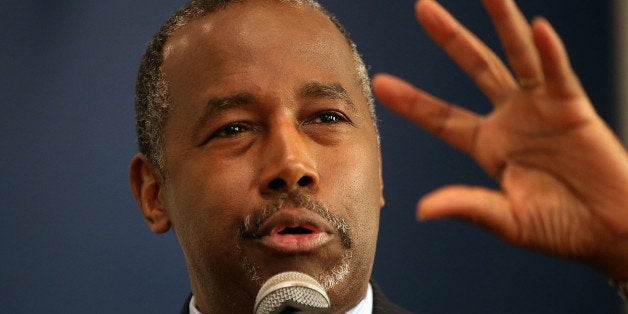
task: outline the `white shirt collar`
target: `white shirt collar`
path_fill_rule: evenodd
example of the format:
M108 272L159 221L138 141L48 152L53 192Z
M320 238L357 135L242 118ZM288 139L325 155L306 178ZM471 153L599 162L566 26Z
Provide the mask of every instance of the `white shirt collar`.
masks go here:
M371 284L369 283L367 288L367 292L366 295L357 306L348 311L347 314L372 314L373 306L373 294Z
M365 297L353 308L345 314L371 314L373 307L373 294L371 284L369 283L367 288L367 292ZM192 295L189 305L189 314L203 314L199 311L198 311L195 305L195 299Z

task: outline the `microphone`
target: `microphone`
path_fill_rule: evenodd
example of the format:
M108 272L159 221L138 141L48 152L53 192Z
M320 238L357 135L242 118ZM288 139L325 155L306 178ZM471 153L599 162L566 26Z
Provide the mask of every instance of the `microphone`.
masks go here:
M322 286L312 277L303 273L292 271L277 274L270 278L263 284L258 293L255 301L254 310L254 314L275 314L298 313L329 313L330 300Z

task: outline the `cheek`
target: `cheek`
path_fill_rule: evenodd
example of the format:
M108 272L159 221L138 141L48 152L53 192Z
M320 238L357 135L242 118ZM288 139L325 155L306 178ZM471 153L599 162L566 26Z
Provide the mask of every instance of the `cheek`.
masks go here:
M187 258L192 265L198 265L204 267L221 262L223 258L231 258L237 244L237 233L241 219L245 214L251 203L246 197L244 175L236 171L224 172L215 169L232 169L234 168L222 167L209 169L202 167L180 167L177 174L172 176L167 191L167 210L176 234Z
M346 208L347 212L344 214L352 225L351 227L356 230L360 230L359 235L354 235L362 237L366 236L371 239L376 237L379 221L380 201L381 191L379 150L376 148L369 148L369 145L357 145L362 149L357 149L350 153L346 153L330 159L334 161L330 167L331 175L333 179L333 185L337 187L333 193L332 198L340 198L342 207Z
M348 235L353 244L351 264L352 273L360 280L370 275L373 260L375 255L379 225L380 207L380 169L379 154L376 150L372 152L362 151L344 155L352 157L337 158L335 181L334 183L338 188L331 197L336 200L336 204L340 205L341 215L346 219L348 227Z
M241 204L247 202L248 191L251 187L250 181L251 170L240 163L234 165L233 159L223 158L197 158L187 158L188 162L182 162L175 165L176 173L171 172L168 198L174 209L173 216L173 224L186 224L195 220L204 220L208 223L220 224L220 222L231 217L237 217L241 211L246 211Z

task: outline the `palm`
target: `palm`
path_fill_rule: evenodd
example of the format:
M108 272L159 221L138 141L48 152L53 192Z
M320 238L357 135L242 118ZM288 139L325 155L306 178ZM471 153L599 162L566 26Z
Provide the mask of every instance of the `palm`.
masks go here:
M586 224L589 214L585 204L576 196L580 192L571 182L587 180L587 173L577 173L585 168L568 169L576 158L570 154L579 153L587 144L582 135L586 132L587 121L576 114L571 115L565 112L558 115L549 115L540 111L545 106L565 107L550 104L552 99L529 99L524 95L514 99L481 120L475 141L469 152L485 170L498 180L501 186L501 198L508 210L498 210L500 217L492 221L499 221L501 235L510 241L519 245L536 247L542 250L559 251L563 254L587 255L592 248L584 241L578 240L579 235L590 234L583 229L595 227Z
M479 187L447 186L423 198L419 205L421 218L459 217L488 228L513 244L562 256L584 260L610 273L628 276L628 271L613 265L628 261L628 211L622 209L628 208L628 159L623 148L612 133L595 113L568 62L567 56L558 37L546 21L538 20L530 26L510 1L484 0L488 10L501 36L513 73L492 52L434 2L425 0L418 3L418 17L428 32L473 79L494 105L494 110L486 116L481 116L462 108L447 103L388 75L377 75L374 85L377 96L393 110L414 121L452 145L470 155L501 184L501 192Z

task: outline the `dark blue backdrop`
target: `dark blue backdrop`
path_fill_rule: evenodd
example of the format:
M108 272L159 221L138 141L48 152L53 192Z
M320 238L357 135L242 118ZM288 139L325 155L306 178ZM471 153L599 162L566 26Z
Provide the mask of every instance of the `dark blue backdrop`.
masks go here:
M150 233L137 209L127 183L128 162L136 151L134 134L133 91L139 58L155 30L182 1L84 1L4 0L0 12L3 46L1 50L0 185L0 313L175 313L190 290L183 257L172 233L160 236ZM470 160L381 107L386 206L383 210L374 277L393 300L410 309L424 313L619 313L621 304L603 276L585 266L511 248L485 232L458 222L415 223L414 202L424 193L450 182L494 185ZM326 1L322 2L344 22L358 44L372 72L387 71L399 75L448 100L486 112L489 106L472 84L427 37L414 20L412 0ZM527 0L522 4L528 16L543 15L549 18L564 37L575 67L601 114L614 124L612 43L609 1ZM494 34L479 1L450 0L442 2L491 45L497 47Z

